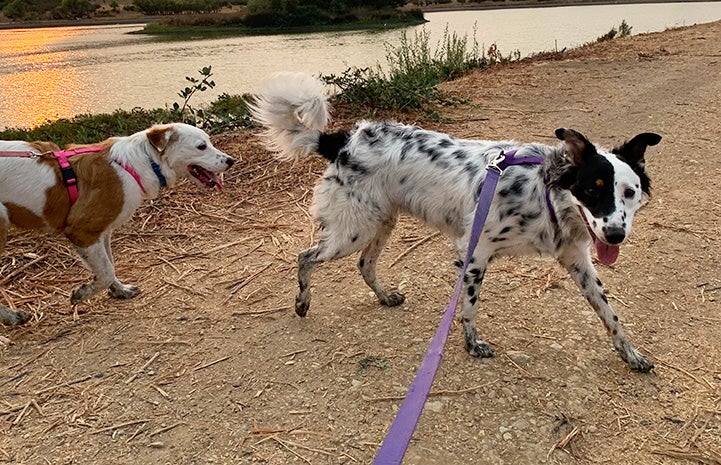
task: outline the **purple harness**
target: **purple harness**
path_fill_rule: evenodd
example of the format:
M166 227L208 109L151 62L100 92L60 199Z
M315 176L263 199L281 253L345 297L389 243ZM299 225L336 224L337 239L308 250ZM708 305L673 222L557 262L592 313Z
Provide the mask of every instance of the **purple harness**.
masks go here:
M450 301L445 311L438 328L429 345L425 356L390 428L374 460L373 465L395 465L401 463L421 414L443 355L443 349L448 336L458 302L468 264L473 254L483 229L499 178L506 168L513 165L535 165L544 163L543 157L515 157L516 149L503 154L503 152L485 168L488 172L482 186L473 222L466 256ZM553 222L558 222L551 204L549 189L546 188L546 200Z

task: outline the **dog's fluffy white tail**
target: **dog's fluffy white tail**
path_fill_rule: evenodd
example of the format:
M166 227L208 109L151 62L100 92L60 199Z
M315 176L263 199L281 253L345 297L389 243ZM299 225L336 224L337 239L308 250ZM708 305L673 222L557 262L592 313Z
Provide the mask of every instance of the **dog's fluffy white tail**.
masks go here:
M253 96L253 100L248 106L252 119L266 128L261 135L268 150L276 152L281 159L292 160L307 156L311 152L317 149L319 136L330 120L330 106L325 88L319 80L305 73L284 72L276 74L266 81L261 90Z

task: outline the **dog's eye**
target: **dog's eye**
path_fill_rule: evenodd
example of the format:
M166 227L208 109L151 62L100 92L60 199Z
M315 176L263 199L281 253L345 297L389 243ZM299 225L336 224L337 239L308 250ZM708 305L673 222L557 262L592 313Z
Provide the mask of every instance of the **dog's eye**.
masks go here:
M594 188L587 188L584 190L584 194L588 197L592 198L596 198L599 197L600 193L599 193L598 189Z
M635 197L635 190L631 188L626 188L624 192L624 197L628 199L631 199Z
M206 150L207 146L205 143L201 143L201 144L197 146L197 149L202 151L205 150Z

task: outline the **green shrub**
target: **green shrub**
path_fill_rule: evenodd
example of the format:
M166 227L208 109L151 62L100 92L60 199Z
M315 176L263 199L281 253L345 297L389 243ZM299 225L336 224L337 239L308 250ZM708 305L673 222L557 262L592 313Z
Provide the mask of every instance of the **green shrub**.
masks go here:
M379 66L375 68L349 68L339 75L335 74L320 76L324 82L338 89L337 101L349 104L357 109L392 110L424 110L435 116L430 108L431 103L449 104L453 102L435 88L438 83L459 77L476 68L482 68L501 62L520 59L519 51L508 57L502 56L494 44L490 47L488 55L481 51L475 38L475 30L473 37L473 44L469 45L468 37L450 33L447 26L443 36L434 51L430 45L430 33L424 28L410 37L404 31L396 46L386 43L387 71Z
M623 37L631 35L632 27L624 20L622 20L618 28L618 30L614 25L608 32L601 36L596 39L596 42L602 42L606 41L611 40L617 37Z

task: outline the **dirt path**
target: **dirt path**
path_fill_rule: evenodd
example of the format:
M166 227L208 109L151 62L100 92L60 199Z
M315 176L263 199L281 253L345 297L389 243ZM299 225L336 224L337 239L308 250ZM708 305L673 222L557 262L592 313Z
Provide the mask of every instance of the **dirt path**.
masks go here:
M36 321L22 328L0 330L13 344L0 349L0 462L23 464L303 464L370 463L424 353L455 280L447 240L404 217L381 261L378 274L407 294L406 304L393 310L379 306L356 271L354 257L325 266L315 275L313 305L306 320L291 311L295 287L295 253L312 242L312 227L305 212L322 160L279 166L248 133L218 137L216 144L244 158L221 194L208 194L186 186L145 207L114 239L119 275L145 289L136 300L122 303L100 296L74 314L67 301L70 290L88 277L62 240L16 232L0 265L1 299L36 314ZM495 359L473 360L463 350L460 327L454 327L434 388L404 464L523 464L558 463L669 464L721 464L721 290L719 234L721 173L718 151L721 128L721 22L660 33L625 38L575 51L559 60L535 61L471 75L443 87L471 101L469 105L441 110L448 120L430 127L464 137L551 141L555 127L578 128L596 142L610 146L641 131L655 131L665 138L647 157L655 196L636 219L635 230L615 267L599 269L615 307L638 346L656 361L655 374L632 374L616 354L600 323L560 267L546 259L503 260L493 265L482 288L479 327L498 351ZM564 438L569 442L564 451L550 451Z

